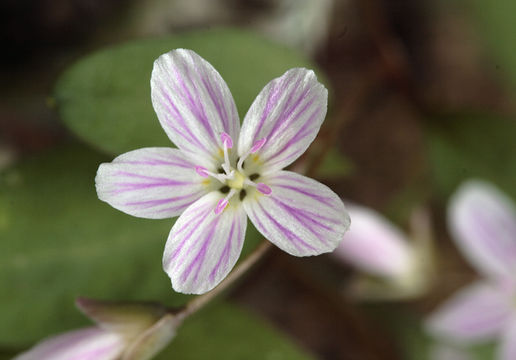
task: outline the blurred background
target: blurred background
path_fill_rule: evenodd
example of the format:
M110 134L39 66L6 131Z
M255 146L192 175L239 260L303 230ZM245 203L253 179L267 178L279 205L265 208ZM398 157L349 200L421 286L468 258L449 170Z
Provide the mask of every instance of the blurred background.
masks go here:
M425 285L407 297L403 292L390 301L357 299L348 288L357 271L328 255L312 258L293 258L275 248L234 287L214 310L199 313L165 352L172 358L277 359L291 358L350 359L426 359L432 341L421 328L421 320L444 299L477 276L451 243L445 222L445 211L449 196L462 181L475 176L493 182L515 199L516 195L516 107L514 92L516 81L516 3L512 1L350 0L56 0L24 1L4 0L0 5L1 66L0 117L0 357L9 358L45 336L89 323L74 309L73 299L80 295L104 299L155 300L178 307L187 297L172 293L168 279L161 269L161 253L172 222L136 219L116 211L95 198L94 179L97 165L123 152L145 146L167 146L167 140L151 110L148 84L153 58L175 47L192 47L213 64L228 82L242 118L254 97L268 81L294 66L313 67L331 92L328 117L309 154L297 165L347 199L377 210L408 233L423 233L432 238L433 255L428 253L431 270L422 275ZM479 359L492 359L490 344L476 352ZM252 233L247 240L249 252L261 238ZM127 40L139 45L123 48ZM423 215L423 225L413 219ZM134 106L133 96L142 95Z

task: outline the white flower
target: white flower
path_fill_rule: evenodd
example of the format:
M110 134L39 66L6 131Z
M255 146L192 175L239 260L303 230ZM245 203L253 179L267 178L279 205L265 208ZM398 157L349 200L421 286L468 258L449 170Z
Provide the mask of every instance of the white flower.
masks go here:
M448 212L448 224L456 244L462 253L484 278L465 288L460 290L434 313L427 320L427 330L436 337L462 345L491 340L499 340L499 345L497 358L501 360L516 360L516 210L511 200L492 185L481 181L469 181L460 187L451 200Z
M327 90L317 80L313 72L302 68L292 69L269 83L257 97L245 117L241 128L234 100L225 82L212 66L193 51L179 49L160 56L155 62L151 78L152 103L164 130L178 148L146 148L123 154L111 162L100 166L96 178L98 197L114 207L131 215L148 218L166 218L181 215L170 232L163 257L163 265L176 291L187 293L204 293L216 286L234 266L242 249L248 217L263 235L281 249L295 256L316 255L334 250L349 226L349 218L342 202L334 192L317 181L282 169L298 158L315 138L324 119L327 107Z

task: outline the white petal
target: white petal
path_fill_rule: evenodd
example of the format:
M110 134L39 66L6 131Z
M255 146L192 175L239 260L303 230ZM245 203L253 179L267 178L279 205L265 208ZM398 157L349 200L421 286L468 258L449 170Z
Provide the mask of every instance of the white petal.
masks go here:
M432 360L474 360L474 359L469 352L463 349L454 346L443 344L437 344L430 349L430 354L429 359Z
M516 359L516 312L512 314L512 315L503 331L501 338L499 352L497 359L502 360L512 360Z
M342 239L350 223L349 216L341 199L326 186L310 178L289 171L281 171L263 180L272 189L272 193L266 196L256 191L247 196L243 201L244 207L249 217L257 229L269 240L284 251L296 256L309 256L333 251Z
M91 327L69 332L43 340L28 351L17 356L14 360L107 360L113 360L118 359L125 347L125 343L122 337L114 333L105 331L95 327Z
M501 331L507 322L507 318L511 313L513 306L511 302L510 295L504 287L488 283L480 282L469 286L459 291L435 312L431 315L426 324L428 331L439 338L454 342L467 344L492 339L499 335Z
M222 144L220 138L222 132L229 134L233 141L237 141L240 128L240 124L234 100L226 84L218 72L205 60L193 51L184 49L178 49L162 55L155 61L151 77L151 92L152 102L160 122L169 137L175 145L196 160L197 164L208 167L212 164L213 157L218 151Z
M169 148L144 148L123 154L116 158L110 163L100 164L95 181L98 197L117 209L134 216L146 218L169 218L179 215L191 204L197 200L207 192L208 185L204 184L205 179L196 173L194 164L187 160L180 150Z
M215 214L215 208L223 195L218 192L213 192L206 195L190 206L179 218L174 225L167 241L163 258L163 268L171 279L172 286L177 292L199 294L207 292L217 285L231 271L239 256L242 248L247 222L245 212L236 198L219 214Z
M453 238L462 252L477 269L488 276L503 277L513 277L516 270L516 211L511 200L493 186L485 182L477 181L469 181L460 187L451 200L448 211L448 222Z
M413 255L413 250L409 245L406 237L397 227L374 210L358 205L348 204L347 208L349 212L352 222L349 232L345 235L343 240L332 255L351 264L366 272L381 276L394 277L399 276L405 273L409 270Z
M313 71L301 68L296 68L288 71L280 77L273 80L262 90L251 106L243 122L238 148L240 156L250 149L259 140L266 138L266 143L256 154L264 165L267 172L284 168L298 158L307 148L315 138L324 119L327 109L327 90L317 79Z

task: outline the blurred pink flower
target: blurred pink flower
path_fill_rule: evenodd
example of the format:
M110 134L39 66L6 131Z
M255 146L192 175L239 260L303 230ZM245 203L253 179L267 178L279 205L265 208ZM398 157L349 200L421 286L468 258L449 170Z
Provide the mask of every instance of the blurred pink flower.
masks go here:
M417 296L426 290L431 273L432 258L428 239L421 239L421 231L417 234L413 234L413 239L409 240L408 236L392 223L373 209L358 205L348 203L347 209L352 219L351 225L343 240L332 254L334 258L354 266L362 272L373 277L358 276L354 281L350 289L353 295L362 298L390 299L405 298Z
M339 258L365 272L375 275L385 277L397 277L407 272L411 266L413 249L411 247L405 234L398 228L381 215L372 209L362 206L348 203L347 209L353 221L348 232L333 254L335 257Z
M174 337L180 322L163 308L153 304L147 305L130 305L107 303L82 298L77 300L77 307L96 322L98 325L68 332L45 339L27 351L17 356L12 360L148 360L164 348Z
M451 199L448 211L448 223L453 239L462 253L484 278L459 291L427 319L426 327L430 333L439 338L459 344L469 344L491 340L499 340L498 354L497 358L501 360L516 360L516 210L512 201L492 185L483 181L473 180L462 185Z

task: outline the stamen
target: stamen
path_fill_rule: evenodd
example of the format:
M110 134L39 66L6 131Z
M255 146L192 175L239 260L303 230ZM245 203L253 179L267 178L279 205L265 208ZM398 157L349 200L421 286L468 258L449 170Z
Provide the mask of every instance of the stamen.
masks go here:
M227 175L230 175L230 168L231 170L228 152L228 148L229 149L233 147L233 142L231 138L227 133L223 132L221 134L221 140L223 145L224 159L224 164L222 164L222 168L223 168Z
M209 173L209 171L204 167L200 166L196 166L195 169L196 172L201 176L206 178L210 176Z
M233 146L233 142L229 134L222 132L221 135L221 140L224 146L228 148L232 148Z
M250 152L253 153L254 153L261 149L266 142L267 140L268 139L264 137L256 142L251 148Z
M245 184L258 188L256 189L265 195L269 195L272 193L272 189L267 185L263 183L255 183L252 181L248 179L246 179L245 182Z
M237 165L237 169L242 172L243 170L243 166L242 166L244 162L251 153L254 153L260 150L266 142L267 138L264 137L253 144L253 146L239 158Z
M263 183L258 183L256 187L257 187L258 191L265 195L270 195L272 193L272 189L270 187Z
M231 179L234 177L234 170L232 171L228 174L218 174L211 172L207 169L205 167L199 166L195 166L195 171L201 176L206 178L211 176L212 177L216 179L222 183L225 184L226 180Z
M230 199L235 195L236 191L235 189L231 189L231 190L227 196L226 194L226 197L219 200L215 209L214 210L215 214L219 214L225 209L228 204Z

